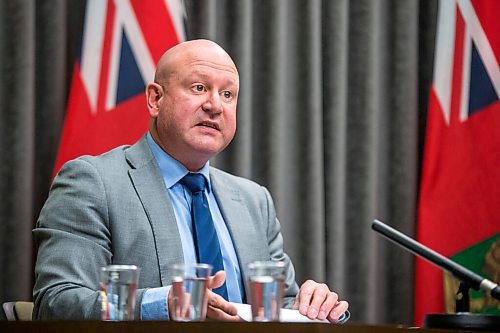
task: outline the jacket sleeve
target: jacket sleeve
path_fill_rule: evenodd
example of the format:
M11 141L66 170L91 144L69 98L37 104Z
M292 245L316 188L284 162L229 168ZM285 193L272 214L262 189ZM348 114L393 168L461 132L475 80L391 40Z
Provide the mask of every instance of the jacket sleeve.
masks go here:
M293 265L288 255L284 252L283 245L283 238L281 232L281 227L276 215L276 213L271 195L267 189L263 188L265 193L268 211L267 214L268 218L267 235L268 245L269 243L270 259L273 261L283 261L287 267L285 279L285 291L284 308L291 308L294 304L296 293L297 295L299 289L295 279L295 273Z
M111 234L109 225L110 221L105 187L96 168L89 161L78 159L65 164L54 181L48 198L41 212L33 234L38 251L35 269L35 283L33 291L34 305L33 319L100 319L99 284L99 275L100 267L110 264L112 260ZM137 290L136 304L140 304L143 290ZM140 318L137 312L141 307L136 305L136 317Z

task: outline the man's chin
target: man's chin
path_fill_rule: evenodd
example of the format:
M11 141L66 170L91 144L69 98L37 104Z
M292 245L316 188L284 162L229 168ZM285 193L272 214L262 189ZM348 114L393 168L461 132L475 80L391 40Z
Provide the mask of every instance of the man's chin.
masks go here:
M221 147L220 145L216 146L204 145L189 146L189 153L183 155L189 160L193 163L201 167L209 160L221 152L226 146Z
M191 146L193 153L194 154L202 156L209 156L208 160L209 159L220 153L220 152L226 148L227 144L218 140L203 140L202 142L198 142L194 144Z

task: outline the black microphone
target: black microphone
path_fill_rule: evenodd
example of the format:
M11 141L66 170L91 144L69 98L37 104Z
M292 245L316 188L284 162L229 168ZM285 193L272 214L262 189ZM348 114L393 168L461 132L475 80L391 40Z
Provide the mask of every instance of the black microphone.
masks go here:
M482 290L496 299L500 300L500 286L494 282L483 277L475 273L434 251L404 234L376 219L372 222L372 229L376 231L392 241L406 249L454 275L457 279L466 283L472 288L476 290Z

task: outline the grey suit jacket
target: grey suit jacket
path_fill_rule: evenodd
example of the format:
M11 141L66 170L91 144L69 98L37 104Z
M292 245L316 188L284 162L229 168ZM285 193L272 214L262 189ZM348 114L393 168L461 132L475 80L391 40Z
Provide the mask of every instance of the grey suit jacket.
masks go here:
M33 233L38 248L33 295L35 304L33 318L38 319L100 319L99 286L99 268L111 264L133 264L141 268L136 304L136 318L140 318L140 305L144 291L148 288L170 285L171 278L170 265L183 262L182 246L172 204L156 161L144 136L136 145L119 147L97 157L85 156L65 164L54 181ZM283 250L283 241L271 196L266 189L251 181L231 175L212 167L210 173L213 191L232 238L245 281L245 267L251 262L257 260L283 260L288 266L285 289L286 303L289 307L298 291L293 266Z

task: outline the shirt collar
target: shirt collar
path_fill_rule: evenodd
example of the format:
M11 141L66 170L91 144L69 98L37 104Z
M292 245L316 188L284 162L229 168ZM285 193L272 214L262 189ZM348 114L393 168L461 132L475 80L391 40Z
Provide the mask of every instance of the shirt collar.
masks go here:
M164 180L166 187L169 189L178 183L189 171L186 167L163 150L154 140L149 131L146 136L147 136L147 141L155 158L157 162ZM206 178L207 182L207 188L209 194L211 190L211 184L209 174L209 160L197 173L202 174Z

